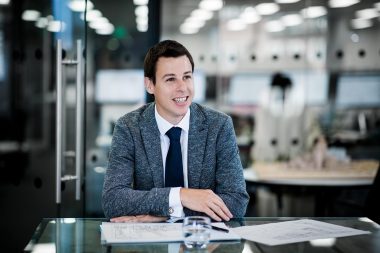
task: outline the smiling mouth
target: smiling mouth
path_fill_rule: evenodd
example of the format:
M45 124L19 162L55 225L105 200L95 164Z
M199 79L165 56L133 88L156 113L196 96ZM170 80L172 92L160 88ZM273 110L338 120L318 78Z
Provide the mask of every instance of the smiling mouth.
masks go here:
M188 98L188 96L184 97L182 97L174 98L173 100L178 103L186 102Z

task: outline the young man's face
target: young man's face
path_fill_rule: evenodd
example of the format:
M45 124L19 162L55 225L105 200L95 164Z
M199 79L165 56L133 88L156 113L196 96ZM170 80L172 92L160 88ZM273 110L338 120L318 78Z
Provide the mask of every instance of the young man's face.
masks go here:
M156 65L156 71L155 75L156 79L155 85L149 78L145 78L145 85L148 92L149 93L154 95L157 109L159 114L168 121L174 125L180 122L180 121L184 116L186 114L194 96L194 91L192 66L188 57L184 55L179 57L160 57Z

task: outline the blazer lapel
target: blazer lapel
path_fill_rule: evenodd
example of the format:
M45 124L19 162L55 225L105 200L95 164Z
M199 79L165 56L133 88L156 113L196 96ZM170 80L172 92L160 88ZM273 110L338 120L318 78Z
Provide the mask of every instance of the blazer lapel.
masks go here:
M207 132L208 126L204 115L201 111L196 104L192 104L191 108L188 142L188 184L189 188L199 188L200 184L200 177L202 172L203 166L203 162L205 150L207 139Z
M142 119L140 123L140 126L142 138L153 178L154 187L160 188L164 187L163 168L161 149L160 138L160 134L155 118L154 107L154 103L150 104L142 115Z

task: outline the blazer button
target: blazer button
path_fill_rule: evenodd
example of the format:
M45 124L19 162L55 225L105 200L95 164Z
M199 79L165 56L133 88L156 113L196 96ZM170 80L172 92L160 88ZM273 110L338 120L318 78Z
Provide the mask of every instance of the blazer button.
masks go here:
M169 210L169 214L173 214L174 210L172 207L169 207L168 212Z

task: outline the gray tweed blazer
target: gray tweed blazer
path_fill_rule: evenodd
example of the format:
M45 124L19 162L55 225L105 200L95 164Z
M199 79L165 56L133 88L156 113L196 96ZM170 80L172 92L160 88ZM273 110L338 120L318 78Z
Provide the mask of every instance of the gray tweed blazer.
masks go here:
M154 103L150 103L118 119L114 130L108 165L103 188L102 201L104 213L107 218L129 215L149 214L159 216L169 216L169 188L164 188L164 177L160 141L160 133L155 118ZM211 189L221 198L235 217L244 217L249 198L247 192L233 126L231 118L227 115L193 103L190 107L191 112L188 145L188 180L189 188L204 189ZM184 209L185 215L206 215L186 208Z

